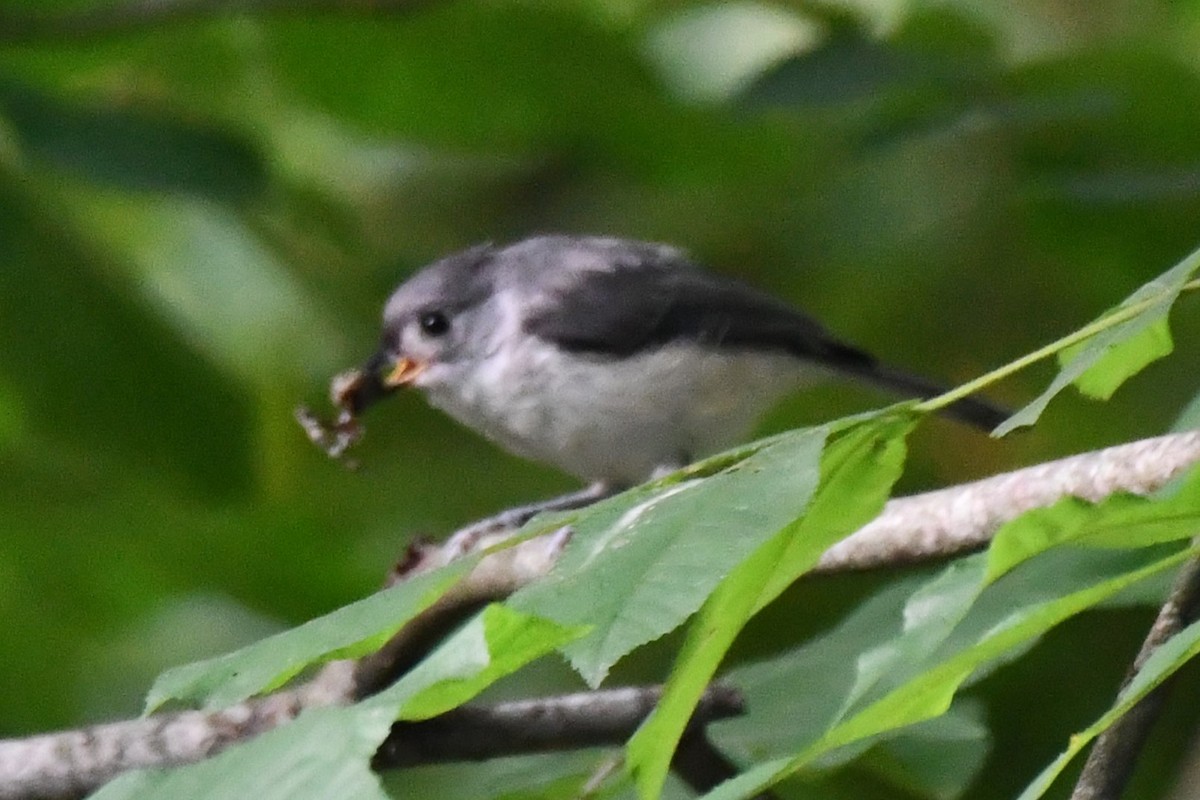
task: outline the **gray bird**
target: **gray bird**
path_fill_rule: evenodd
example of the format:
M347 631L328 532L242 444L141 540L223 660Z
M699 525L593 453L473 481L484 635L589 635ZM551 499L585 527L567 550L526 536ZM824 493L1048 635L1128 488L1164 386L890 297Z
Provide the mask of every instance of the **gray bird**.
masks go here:
M352 416L404 385L422 389L430 403L513 453L556 466L593 484L589 490L529 508L535 510L580 504L742 441L759 417L786 393L827 377L846 376L906 397L930 397L944 390L934 383L883 365L862 350L834 338L823 326L785 302L733 280L702 271L674 247L613 238L556 235L531 238L502 247L482 245L450 255L421 270L397 289L386 303L381 346L339 400ZM945 414L988 430L1005 419L1005 411L970 397L946 408Z

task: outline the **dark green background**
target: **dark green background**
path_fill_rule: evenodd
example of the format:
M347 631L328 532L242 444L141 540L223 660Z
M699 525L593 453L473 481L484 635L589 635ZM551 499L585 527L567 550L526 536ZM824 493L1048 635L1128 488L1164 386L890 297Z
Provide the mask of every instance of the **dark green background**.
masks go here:
M845 336L887 359L959 383L1077 327L1200 245L1200 2L1138 0L971 2L692 3L627 0L432 2L404 14L322 13L204 18L125 31L69 35L61 24L22 29L18 21L88 3L0 2L0 620L0 736L130 714L160 667L228 648L370 592L413 534L439 535L483 513L572 487L568 478L506 456L408 396L371 414L357 474L339 469L308 444L290 416L297 402L324 403L327 378L372 350L380 306L394 284L423 263L464 245L552 230L611 234L674 242L711 267L795 299ZM1009 795L1106 704L1149 612L1119 611L1076 622L983 686L997 740L985 797ZM1175 322L1178 353L1124 388L1110 404L1060 399L1037 428L1000 444L946 422L929 425L916 436L907 492L1164 431L1195 393L1200 309L1186 299ZM752 625L740 653L770 653L825 625L875 579L825 580L785 598L769 619L806 621ZM847 413L883 399L834 387L793 401L767 423L775 428ZM1016 377L993 394L1014 406L1031 397L1052 373L1048 367ZM636 658L628 677L660 675L667 644Z

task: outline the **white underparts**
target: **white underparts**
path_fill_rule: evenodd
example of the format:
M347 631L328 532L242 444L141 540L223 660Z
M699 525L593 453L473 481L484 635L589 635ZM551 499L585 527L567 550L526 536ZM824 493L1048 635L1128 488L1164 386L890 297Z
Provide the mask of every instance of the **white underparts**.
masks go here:
M505 340L516 346L502 347L474 364L470 376L459 373L425 387L433 404L517 454L552 464L583 478L627 484L643 481L662 465L675 465L737 443L783 394L822 376L821 368L804 369L804 364L787 355L713 349L690 343L671 344L628 358L567 352L534 337L518 336Z

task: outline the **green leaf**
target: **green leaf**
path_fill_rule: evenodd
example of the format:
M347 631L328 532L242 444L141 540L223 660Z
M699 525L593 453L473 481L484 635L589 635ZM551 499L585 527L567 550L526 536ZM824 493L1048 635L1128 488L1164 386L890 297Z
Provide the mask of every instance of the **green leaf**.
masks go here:
M778 758L757 764L740 772L737 776L724 782L710 792L702 796L701 800L740 800L753 796L782 779L788 770L792 760L788 758Z
M955 628L966 616L987 585L982 581L984 564L981 558L969 557L952 563L912 594L902 608L903 627L894 638L862 651L856 656L853 683L846 693L834 721L844 718L854 705L882 685L896 685L898 677L923 662L940 647Z
M903 610L912 595L925 581L911 576L897 581L862 601L830 630L811 640L767 660L733 668L724 678L743 692L750 714L724 722L712 731L720 744L734 754L744 755L746 761L795 751L815 741L838 719L856 679L855 670L846 668L860 659L861 654L900 636Z
M746 103L812 109L857 105L873 111L878 120L911 137L913 125L932 125L949 113L944 106L958 107L979 99L970 93L992 72L994 61L989 32L969 23L960 13L915 10L905 20L907 32L885 39L846 20L837 20L828 30L829 35L818 45L779 63L760 78L746 93ZM916 98L924 98L924 102L913 104Z
M816 23L800 15L766 5L731 3L687 8L664 19L651 33L647 55L656 62L665 81L671 84L677 94L697 102L716 102L729 99L747 86L760 72L815 41L820 33Z
M303 364L307 369L336 368L347 349L341 333L322 302L271 247L233 211L222 206L182 197L123 196L82 190L64 194L62 200L72 204L81 228L116 254L129 274L129 286L168 323L213 360L239 375L246 383L273 390L282 377L295 375Z
M533 660L552 651L578 632L492 604L438 648L418 667L385 691L353 706L309 710L294 721L224 751L209 760L175 769L135 772L120 776L93 796L99 800L224 800L233 797L261 800L326 800L331 797L352 797L358 800L386 800L387 796L369 765L371 758L397 718L416 719L470 699L492 683Z
M987 756L991 739L984 717L984 709L981 703L965 701L955 703L946 714L910 727L868 751L857 763L886 781L914 796L950 800L961 797L979 772Z
M1121 384L1149 364L1170 354L1174 348L1168 321L1165 316L1149 322L1144 328L1109 346L1087 370L1074 379L1075 386L1085 395L1100 400L1108 400ZM1065 366L1084 353L1089 344L1084 342L1061 351L1058 355L1060 366Z
M1185 407L1171 427L1171 431L1178 432L1200 429L1200 393L1198 393Z
M788 434L706 478L640 488L590 508L574 518L572 541L549 576L515 594L508 602L512 607L553 619L564 625L592 624L590 633L564 650L570 662L590 684L597 685L616 661L631 650L674 629L693 613L729 571L762 543L803 513L818 483L820 456L827 429L821 426Z
M1094 723L1085 730L1070 737L1067 748L1023 791L1018 800L1035 800L1043 796L1070 761L1096 737L1114 724L1137 703L1188 662L1200 654L1200 622L1195 622L1185 628L1160 646L1146 661L1127 686L1123 688L1113 706Z
M544 753L526 756L516 756L477 762L459 762L412 767L385 773L380 777L392 798L436 798L440 800L479 800L492 797L498 800L580 800L597 771L598 758L595 750L581 750L570 752ZM609 791L608 785L622 778L618 772L611 777L602 790L591 796L598 800L605 800L622 796Z
M1086 553L1064 550L1048 553L1053 548L1066 543L1132 549L1192 537L1200 520L1200 469L1171 493L1152 499L1116 494L1097 505L1071 498L1045 509L1034 509L999 529L985 555L959 559L914 593L905 605L903 634L864 652L857 659L854 687L846 696L843 714L866 697L897 686L934 658L951 636L961 644L975 633L993 627L1011 606L1035 601L1039 594L1027 586L1029 574L1056 573L1056 590L1063 591L1094 582L1109 568L1106 558L1088 559ZM1053 556L1032 565L1013 587L994 587L996 582L1037 556ZM1047 580L1034 578L1034 584L1044 584Z
M232 653L168 670L156 680L146 699L147 714L172 701L213 709L227 707L255 694L277 688L314 663L363 655L376 649L406 623L437 600L464 575L479 559L464 559L439 569L413 578L292 629L264 639Z
M79 459L88 468L125 475L127 469L152 472L156 481L188 478L199 497L227 495L245 479L253 459L247 433L251 415L237 383L205 359L193 341L181 335L135 295L133 285L114 278L115 264L63 217L61 205L37 193L31 180L0 170L0 261L11 266L0 272L0 370L21 411L22 430L39 442L29 450L41 458L58 446L86 454ZM79 522L90 525L90 516L85 514Z
M0 79L0 119L10 123L24 153L29 159L101 184L128 189L186 193L230 203L243 202L263 195L268 184L265 157L246 139L218 126L181 118L165 109L96 102L77 104Z
M997 531L988 550L987 582L992 582L1021 563L1055 545L1071 542L1100 547L1123 548L1145 547L1157 543L1189 538L1195 534L1200 517L1200 468L1193 468L1177 482L1171 491L1158 499L1117 493L1096 504L1077 498L1065 498L1052 506L1027 512L1003 526Z
M838 437L821 454L819 490L806 513L780 534L789 542L781 561L770 570L767 583L754 610L758 612L812 567L827 548L856 530L880 512L895 482L902 472L907 451L905 439L919 419L906 408L896 409L844 419L835 424Z
M274 20L262 29L279 78L321 110L356 125L388 134L459 146L485 144L490 149L526 145L553 131L561 134L593 124L602 132L632 107L645 104L653 85L631 49L612 32L574 16L536 7L450 4L427 9L420 15L374 18L342 17ZM498 96L507 101L486 114L478 112ZM568 39L573 47L560 47Z
M844 672L839 682L810 678L823 689L816 707L794 706L777 709L781 715L808 720L807 734L794 742L806 765L819 757L827 761L836 748L859 747L866 739L939 713L964 681L998 659L1006 657L1052 625L1177 562L1185 553L1161 557L1161 543L1192 537L1200 510L1200 469L1151 498L1117 495L1095 505L1074 500L1028 513L1001 529L987 553L955 561L904 600L901 629L889 637L888 617L898 595L889 591L867 606L853 618L828 637L811 645L815 651L797 653L801 663L823 664L820 649L840 664L855 663L853 674ZM873 729L857 727L869 722L879 726ZM1087 550L1063 545L1093 545Z
M381 712L354 707L316 709L305 713L293 722L226 750L206 761L169 770L137 771L121 775L92 795L93 800L224 800L235 797L262 800L319 800L334 797L351 797L357 800L388 800L368 762L390 729L392 721Z
M789 651L760 662L732 669L723 679L742 690L749 714L717 725L710 731L717 745L737 763L748 763L797 751L817 740L842 715L856 678L852 664L863 668L862 656L900 635L905 606L925 581L911 576L897 580L859 604L832 630ZM976 772L989 739L971 704L956 703L949 714L895 734L861 755L846 753L845 760L854 759L854 773L867 771L922 796L958 796L948 790L935 792L934 787L965 786ZM947 748L942 758L917 755L927 747ZM821 782L840 782L844 778L831 774L822 774ZM834 766L828 758L821 763L824 773ZM842 762L843 753L838 753L837 766Z
M958 688L980 667L1038 636L1070 617L1107 599L1142 580L1179 564L1196 553L1194 548L1155 560L1147 566L1124 573L1086 588L1046 602L1033 604L1014 611L979 640L955 652L833 727L819 740L801 751L784 767L769 775L756 770L757 781L731 781L705 796L709 800L729 800L746 796L780 780L835 750L944 713Z
M674 750L700 697L738 633L749 619L815 564L824 550L874 517L884 505L891 487L902 471L905 452L904 438L916 421L909 414L890 414L863 421L843 432L826 446L820 462L821 482L806 514L789 522L726 578L704 605L690 632L660 703L627 746L628 760L643 798L656 797L661 790Z
M492 604L454 636L454 645L447 644L437 650L405 678L405 682L424 687L415 694L406 694L398 716L406 720L419 720L436 716L466 702L500 677L509 674L535 658L559 648L587 632L587 626L564 627L545 619L520 613L499 604ZM390 703L391 692L410 692L409 688L387 690L369 702Z
M983 585L986 555L971 556L945 570L907 602L903 611L903 629L895 639L865 650L856 659L854 688L835 720L839 723L879 700L916 677L986 638L1025 610L1140 569L1174 551L1173 546L1161 546L1127 551L1068 547L1052 548L995 583ZM970 677L974 682L999 665L1019 657L1030 643L1022 643L993 661L979 666ZM935 588L946 590L941 598ZM1128 589L1120 597L1132 596ZM1160 591L1151 602L1158 602Z
M646 63L639 38L555 4L448 3L425 8L420 15L367 19L342 18L273 20L262 28L275 74L288 90L311 107L353 128L461 152L473 148L478 152L536 156L578 153L586 164L599 157L613 173L687 182L707 179L717 185L750 182L761 188L766 176L792 170L802 160L819 169L813 149L795 144L822 133L816 126L783 129L775 120L745 116L733 122L723 112L689 107L669 97Z
M1077 345L1064 349L1061 356L1062 365L1058 374L1045 391L998 427L992 435L1001 436L1019 427L1033 424L1051 400L1068 385L1074 384L1091 397L1107 398L1126 380L1136 374L1148 364L1170 352L1171 344L1166 317L1182 291L1200 267L1200 249L1158 278L1141 287L1116 308L1081 329L1093 333Z

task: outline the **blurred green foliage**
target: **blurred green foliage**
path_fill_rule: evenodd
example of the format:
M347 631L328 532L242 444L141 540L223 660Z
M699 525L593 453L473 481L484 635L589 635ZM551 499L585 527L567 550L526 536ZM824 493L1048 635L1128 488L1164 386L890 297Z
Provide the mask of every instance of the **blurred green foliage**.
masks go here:
M369 417L360 473L344 472L309 445L290 416L295 403L320 401L329 375L355 363L374 346L379 308L391 287L419 265L459 246L557 229L664 240L687 247L702 262L801 302L839 332L886 358L948 381L962 381L1082 324L1191 251L1200 239L1200 3L1190 0L1013 1L855 0L780 3L602 0L421 3L403 13L321 12L203 17L102 32L66 23L99 1L3 0L0 9L0 617L5 620L0 736L135 712L153 675L167 665L225 650L369 593L413 534L440 534L483 513L570 487L568 479L509 457L406 396ZM956 482L1004 468L1163 431L1195 395L1200 316L1186 299L1175 321L1177 352L1103 404L1060 400L1033 431L999 444L943 423L918 434L903 490ZM1083 620L977 687L1006 759L989 761L971 797L1003 797L1022 785L1061 747L1060 732L1083 726L1106 707L1129 650L1113 653L1104 670L1078 652ZM739 642L737 656L770 654L828 627L880 578L853 577L793 589ZM800 397L767 423L774 428L843 414L881 399L831 388ZM1004 716L1039 676L1065 690L1036 698L1046 733L1005 749L1016 723ZM1105 641L1135 643L1147 615L1124 610L1090 623ZM617 679L661 678L672 639L618 667ZM1040 391L1051 367L1003 386L998 398L1017 405ZM1181 719L1159 750L1178 751L1194 720ZM527 678L525 687L573 685L554 670ZM1047 666L1015 680L1028 662Z

